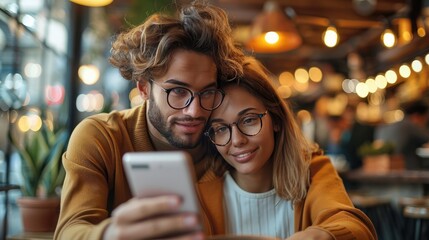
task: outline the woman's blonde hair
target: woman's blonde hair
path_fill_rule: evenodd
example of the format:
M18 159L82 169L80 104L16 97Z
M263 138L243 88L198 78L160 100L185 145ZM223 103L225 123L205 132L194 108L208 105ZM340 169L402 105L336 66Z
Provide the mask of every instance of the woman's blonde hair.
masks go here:
M279 130L275 132L275 147L272 155L273 163L273 184L279 196L287 200L298 201L303 199L306 195L310 177L309 166L313 154L319 154L321 153L317 145L310 144L306 139L299 126L289 104L280 97L271 83L268 70L262 64L252 57L247 57L243 66L244 73L243 77L235 81L223 83L220 87L225 87L232 84L236 84L245 89L254 96L262 101L269 113L272 119L274 127ZM225 160L219 160L221 156L217 152L213 146L212 150L215 151L216 159L213 164L213 168L216 174L221 175L227 170L232 170L232 168Z
M225 11L217 7L210 5L204 1L194 1L188 6L181 9L179 15L175 17L159 14L155 14L149 17L144 23L118 35L112 45L111 51L111 55L109 59L110 63L119 69L121 74L125 79L137 81L146 80L154 76L159 76L166 72L170 62L171 56L175 49L183 49L198 52L212 57L217 67L218 80L228 80L233 79L242 75L242 63L244 56L243 52L234 43L231 32L232 32Z

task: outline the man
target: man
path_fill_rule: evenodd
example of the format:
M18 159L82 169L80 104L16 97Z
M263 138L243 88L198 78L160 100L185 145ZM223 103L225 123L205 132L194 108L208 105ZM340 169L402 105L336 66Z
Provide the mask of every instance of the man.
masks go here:
M225 81L241 75L243 54L234 46L226 14L223 10L200 2L194 2L188 7L181 10L180 17L176 18L154 15L148 18L145 23L119 35L113 44L111 53L110 62L119 69L124 78L137 82L137 86L146 102L142 106L132 109L93 116L82 121L72 133L67 151L62 158L67 173L62 192L61 212L54 239L141 239L171 237L178 239L202 239L202 231L188 232L200 223L196 215L188 214L170 214L181 205L179 196L164 196L142 199L132 198L122 166L122 157L125 152L138 151L184 150L193 156L197 177L201 176L205 170L205 147L201 140L203 130L212 110L219 106L223 99L223 92L217 88L218 81Z

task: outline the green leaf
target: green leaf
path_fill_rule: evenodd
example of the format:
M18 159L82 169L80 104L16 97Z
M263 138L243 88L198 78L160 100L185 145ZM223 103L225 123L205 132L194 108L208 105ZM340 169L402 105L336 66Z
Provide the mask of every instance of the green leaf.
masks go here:
M23 195L36 197L40 193L39 189L43 189L43 197L50 197L56 195L55 191L57 187L62 185L65 177L65 171L61 163L62 155L66 148L69 137L67 131L61 130L56 133L49 129L47 125L43 124L39 132L31 132L25 133L22 142L18 141L17 137L10 133L8 136L11 142L16 149L21 159L21 168L23 180L22 187L21 186Z
M51 196L55 194L55 190L58 186L62 184L65 176L65 172L62 165L61 161L62 159L62 155L65 150L66 145L68 140L68 135L66 131L62 131L57 134L55 145L51 146L49 155L46 158L47 165L42 174L41 175L41 181L46 191L47 196Z

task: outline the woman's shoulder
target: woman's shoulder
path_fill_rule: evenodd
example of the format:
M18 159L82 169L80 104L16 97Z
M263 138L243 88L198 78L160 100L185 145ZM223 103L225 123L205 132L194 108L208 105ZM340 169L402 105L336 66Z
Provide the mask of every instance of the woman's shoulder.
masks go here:
M318 155L313 155L313 156L310 163L310 174L312 179L316 174L323 173L329 173L329 174L336 171L330 159L327 155L321 154L316 154Z

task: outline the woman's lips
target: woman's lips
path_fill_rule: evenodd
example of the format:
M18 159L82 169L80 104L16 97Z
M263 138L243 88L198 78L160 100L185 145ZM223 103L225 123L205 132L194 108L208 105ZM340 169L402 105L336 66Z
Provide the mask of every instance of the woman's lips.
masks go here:
M239 153L230 154L234 159L236 162L240 163L244 163L249 161L254 158L254 157L256 153L256 149L253 150L243 151Z

